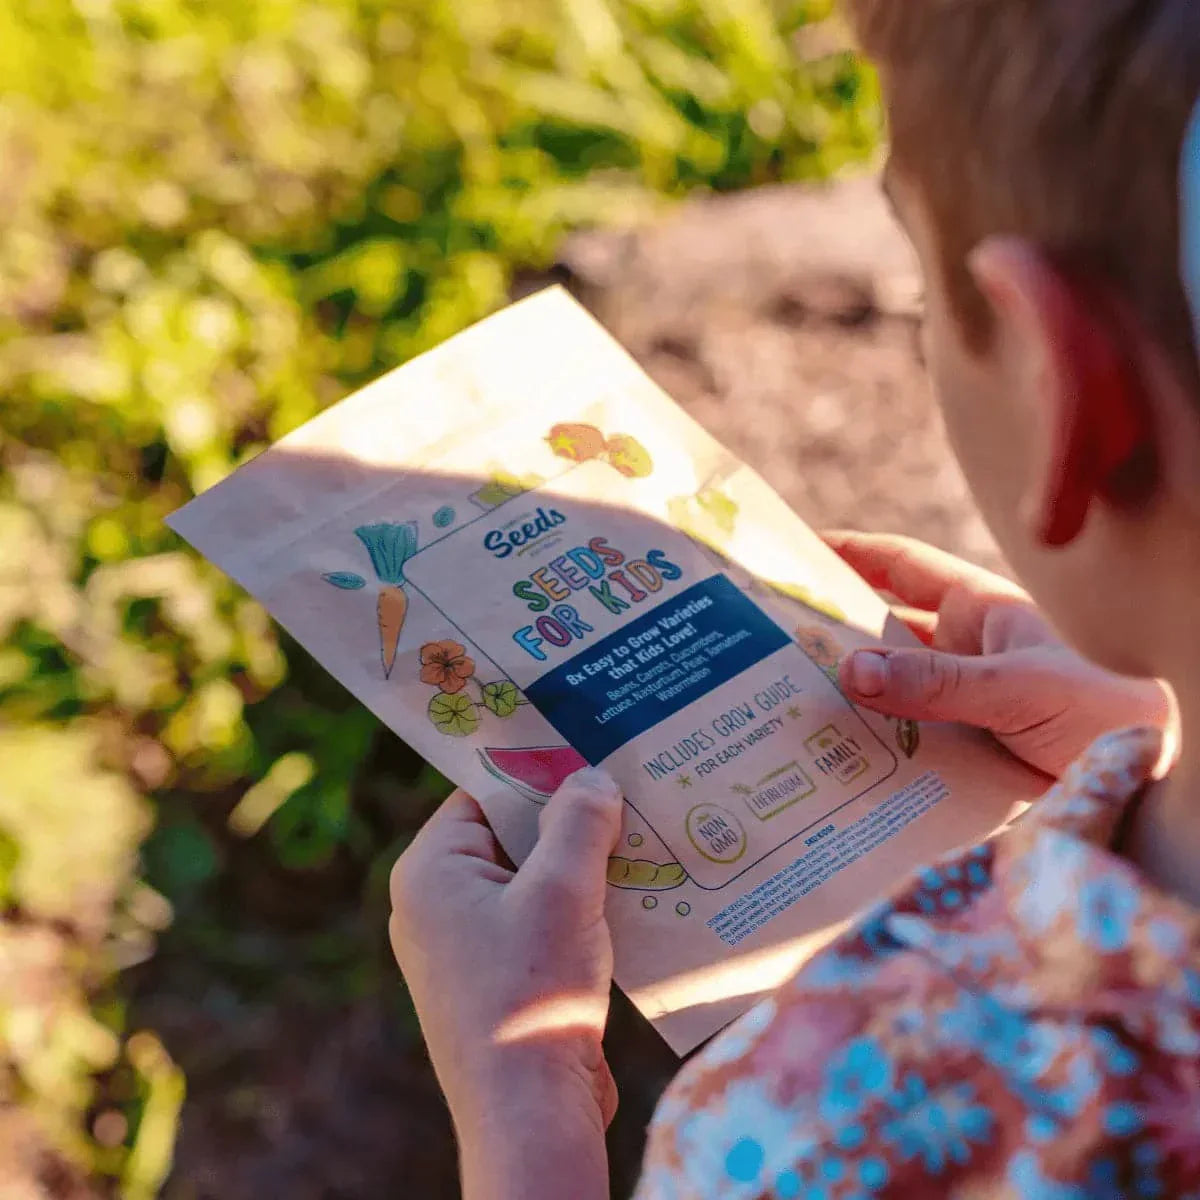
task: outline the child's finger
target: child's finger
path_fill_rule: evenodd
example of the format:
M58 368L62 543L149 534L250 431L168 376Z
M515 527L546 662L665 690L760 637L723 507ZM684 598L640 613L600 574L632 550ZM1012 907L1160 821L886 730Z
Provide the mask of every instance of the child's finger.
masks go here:
M500 848L482 810L473 797L458 788L445 800L428 820L414 840L414 846L419 842L423 848L442 854L462 854L495 863L502 862Z
M435 888L447 884L447 867L460 868L455 878L462 881L464 866L470 879L482 879L497 885L508 884L513 874L493 833L476 801L460 789L450 795L420 830L410 845L393 866L389 881L389 893L394 913L416 912L431 894L431 881ZM393 946L399 945L395 940L397 925L393 931Z
M891 716L924 721L953 721L998 732L1011 730L1024 717L1029 725L1046 714L1040 706L1046 697L1029 687L1030 679L1024 664L1011 663L1006 671L997 670L995 660L950 654L929 650L859 650L840 663L839 683L854 702Z
M426 822L424 829L438 831L454 830L464 826L469 827L487 827L487 822L482 810L475 799L461 789L456 789L447 797Z
M620 833L623 799L619 787L607 774L594 768L585 768L568 778L551 799L541 815L538 841L517 874L514 886L519 890L536 889L543 892L552 888L559 904L573 905L579 912L602 913L606 889L606 866Z
M1012 597L1025 595L1018 587L1002 577L917 540L900 536L833 531L821 535L826 543L871 586L894 595L904 606L936 612L950 588L961 586L979 594Z

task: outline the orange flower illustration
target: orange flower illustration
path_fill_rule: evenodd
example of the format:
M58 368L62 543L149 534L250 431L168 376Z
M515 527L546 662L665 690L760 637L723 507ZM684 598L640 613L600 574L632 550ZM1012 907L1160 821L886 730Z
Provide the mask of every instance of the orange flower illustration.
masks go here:
M456 642L450 640L424 644L420 651L421 669L420 678L423 682L438 686L443 693L452 694L460 692L475 672L475 662L466 654L464 646Z
M841 647L824 629L814 626L796 628L794 637L798 645L818 666L827 669L837 666L842 652Z

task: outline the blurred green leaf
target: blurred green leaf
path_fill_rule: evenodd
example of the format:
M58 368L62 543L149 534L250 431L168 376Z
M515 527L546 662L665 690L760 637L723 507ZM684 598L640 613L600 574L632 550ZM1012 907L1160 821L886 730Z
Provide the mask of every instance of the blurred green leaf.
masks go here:
M158 1195L171 1167L178 1119L185 1095L184 1076L156 1036L143 1030L130 1038L126 1054L139 1080L140 1102L137 1125L131 1149L122 1171L122 1200L149 1200Z
M220 863L215 845L210 835L193 820L161 822L148 841L145 850L145 856L152 883L167 894L177 896L186 895L210 880L218 871Z

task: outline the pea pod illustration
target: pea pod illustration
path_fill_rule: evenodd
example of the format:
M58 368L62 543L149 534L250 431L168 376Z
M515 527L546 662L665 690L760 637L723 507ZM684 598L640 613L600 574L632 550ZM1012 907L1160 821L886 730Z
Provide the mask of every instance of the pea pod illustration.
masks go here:
M666 863L656 863L651 861L614 856L609 858L606 879L611 886L624 889L646 891L667 891L682 885L688 878L686 871L682 865L676 862Z

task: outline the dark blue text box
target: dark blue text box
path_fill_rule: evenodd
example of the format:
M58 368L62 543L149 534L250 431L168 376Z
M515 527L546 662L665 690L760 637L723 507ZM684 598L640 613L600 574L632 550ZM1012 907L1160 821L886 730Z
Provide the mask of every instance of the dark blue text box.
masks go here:
M791 642L788 634L731 582L720 574L697 584L643 615L548 673L524 690L529 701L581 755L593 764ZM596 666L610 654L616 667L633 662L634 668L619 679Z

